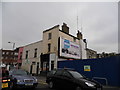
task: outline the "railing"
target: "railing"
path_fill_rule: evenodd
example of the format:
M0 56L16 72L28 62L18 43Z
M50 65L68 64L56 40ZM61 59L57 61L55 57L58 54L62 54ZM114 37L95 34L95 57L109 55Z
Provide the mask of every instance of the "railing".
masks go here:
M108 80L106 78L98 77L93 77L92 79L96 80L95 79L101 80L105 80L106 85L108 85Z

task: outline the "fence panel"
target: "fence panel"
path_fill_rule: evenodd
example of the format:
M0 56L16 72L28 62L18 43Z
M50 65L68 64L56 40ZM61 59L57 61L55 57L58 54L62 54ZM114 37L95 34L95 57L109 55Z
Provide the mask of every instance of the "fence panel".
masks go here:
M107 58L93 59L77 60L73 60L59 61L58 64L58 68L64 68L64 67L68 68L72 68L79 72L85 76L92 79L95 79L95 77L99 77L96 80L103 84L107 84L113 86L120 86L120 56L114 56Z

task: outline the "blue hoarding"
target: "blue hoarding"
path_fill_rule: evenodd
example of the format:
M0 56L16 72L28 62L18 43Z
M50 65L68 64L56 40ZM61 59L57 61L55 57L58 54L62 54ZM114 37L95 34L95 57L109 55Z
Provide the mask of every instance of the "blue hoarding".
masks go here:
M100 82L100 83L109 85L114 86L120 86L120 56L111 56L113 57L105 58L93 59L77 60L73 60L59 61L58 64L58 68L65 68L63 67L69 68L73 68L85 76L89 78L94 79Z

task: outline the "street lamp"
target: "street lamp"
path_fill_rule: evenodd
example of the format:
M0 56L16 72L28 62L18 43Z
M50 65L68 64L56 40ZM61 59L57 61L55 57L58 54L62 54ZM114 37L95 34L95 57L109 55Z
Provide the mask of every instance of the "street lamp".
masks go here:
M13 45L13 51L15 47L15 43L13 42L9 42L7 43L12 43Z

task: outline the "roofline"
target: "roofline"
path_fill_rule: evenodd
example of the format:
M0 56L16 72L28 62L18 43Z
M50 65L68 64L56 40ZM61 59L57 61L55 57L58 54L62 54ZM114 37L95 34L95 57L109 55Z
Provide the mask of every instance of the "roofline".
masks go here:
M30 45L37 43L44 41L42 40L39 41L28 44L24 46L23 47L23 48Z
M44 31L42 32L44 33L51 30L60 26L61 25L56 25L51 28Z
M86 48L86 50L90 50L96 52L98 52L92 49Z

